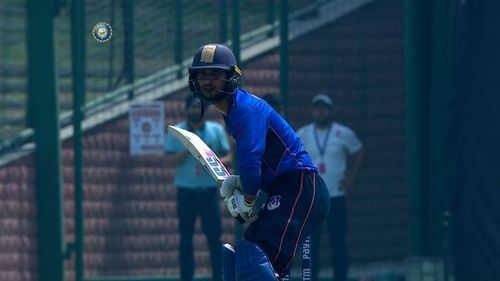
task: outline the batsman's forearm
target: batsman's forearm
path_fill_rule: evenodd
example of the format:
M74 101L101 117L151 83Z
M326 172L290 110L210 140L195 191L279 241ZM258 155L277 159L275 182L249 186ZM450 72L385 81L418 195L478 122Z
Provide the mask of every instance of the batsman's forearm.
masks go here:
M257 193L260 187L260 179L261 177L260 173L251 172L247 172L250 171L248 169L244 170L240 167L240 176L242 188L245 194L249 196L256 196Z

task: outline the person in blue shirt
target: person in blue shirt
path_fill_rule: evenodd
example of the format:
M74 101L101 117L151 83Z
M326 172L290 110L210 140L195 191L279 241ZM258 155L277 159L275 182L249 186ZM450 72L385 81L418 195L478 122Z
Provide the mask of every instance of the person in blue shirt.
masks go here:
M229 244L223 248L223 280L279 280L285 273L306 237L323 222L327 215L329 207L329 197L325 183L318 174L318 170L305 150L297 135L286 121L265 101L238 87L241 75L233 53L227 46L220 44L207 44L198 49L189 68L189 86L193 96L197 98L203 108L212 103L223 115L227 129L234 141L239 175L232 175L221 184L220 195L224 197L231 215L240 221L248 224L244 234L244 240L237 243L234 250ZM267 202L258 211L255 205L255 199L260 189L268 194Z
M174 183L177 188L177 207L179 223L180 240L179 257L182 281L192 281L195 267L193 252L193 238L196 220L199 216L202 221L202 227L207 239L209 248L214 281L221 281L221 258L220 254L221 242L221 216L217 184L203 167L198 160L191 156L187 149L171 135L167 134L165 141L165 148L167 166L176 168ZM223 126L217 122L207 121L200 114L200 108L194 101L194 96L188 96L185 101L187 120L175 125L190 131L199 136L221 159L226 165L230 162L231 156L227 135Z

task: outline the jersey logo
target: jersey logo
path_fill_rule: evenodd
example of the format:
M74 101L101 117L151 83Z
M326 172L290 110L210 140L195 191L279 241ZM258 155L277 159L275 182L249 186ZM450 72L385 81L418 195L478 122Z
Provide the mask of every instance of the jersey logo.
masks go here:
M274 195L270 197L268 201L267 208L269 210L273 210L279 207L280 206L280 202L281 196L279 195Z

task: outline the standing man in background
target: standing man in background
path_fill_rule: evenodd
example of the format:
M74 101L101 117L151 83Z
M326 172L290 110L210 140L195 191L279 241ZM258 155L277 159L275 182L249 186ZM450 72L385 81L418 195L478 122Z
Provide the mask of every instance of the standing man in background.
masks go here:
M203 230L207 238L214 281L221 281L221 216L219 201L219 191L216 183L199 162L189 152L186 148L171 135L167 135L165 141L165 151L167 155L167 166L176 168L174 183L177 188L177 208L179 221L180 241L179 256L182 281L193 281L195 262L193 252L193 238L197 216L201 217ZM224 127L218 123L204 120L200 112L200 108L192 96L188 96L185 101L187 120L180 123L175 126L191 131L197 135L219 156L224 164L228 164L231 158L230 148Z
M314 122L299 129L298 134L314 163L318 166L319 172L326 182L330 197L330 211L326 220L333 250L332 255L335 281L346 281L348 273L348 251L346 242L347 226L346 194L352 186L362 162L363 158L363 151L362 144L351 129L333 121L333 103L331 98L324 94L319 94L312 99L312 114ZM313 232L312 239L312 263L312 280L318 280L318 253L321 236L321 227Z

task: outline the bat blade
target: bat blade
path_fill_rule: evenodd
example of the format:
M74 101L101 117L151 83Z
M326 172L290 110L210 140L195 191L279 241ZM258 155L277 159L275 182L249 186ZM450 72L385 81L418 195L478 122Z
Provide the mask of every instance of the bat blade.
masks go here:
M218 157L204 141L199 137L195 134L191 132L181 128L175 126L169 125L167 131L179 141L186 147L193 157L197 159L214 179L217 183L220 186L225 179L230 175L225 167Z

